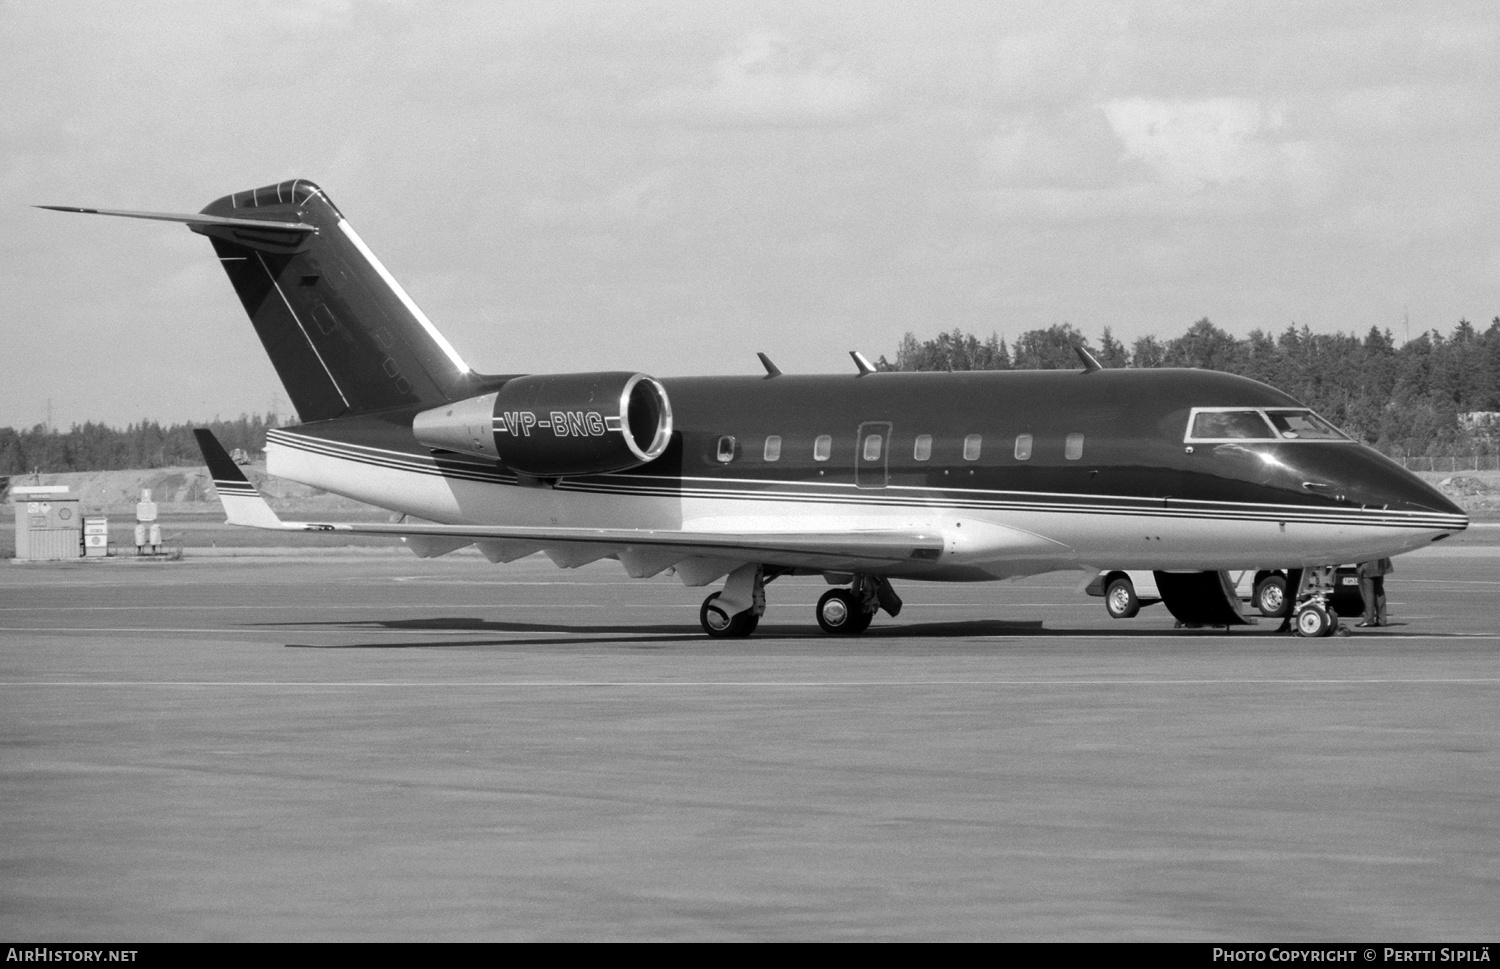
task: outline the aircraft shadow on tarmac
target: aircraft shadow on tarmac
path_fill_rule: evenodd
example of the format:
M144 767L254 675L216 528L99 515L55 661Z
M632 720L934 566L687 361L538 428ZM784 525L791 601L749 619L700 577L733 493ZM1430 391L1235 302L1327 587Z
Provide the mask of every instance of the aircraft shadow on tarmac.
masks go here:
M254 624L264 629L290 626L352 632L371 628L416 633L456 632L506 634L504 639L465 638L323 644L287 643L288 648L343 649L428 649L526 645L615 643L636 647L652 644L711 643L694 624L558 623L501 621L467 617L434 617L418 619L340 621ZM979 620L874 626L859 637L830 637L811 627L799 624L763 624L746 643L772 639L814 640L844 644L915 639L961 639L998 637L1041 638L1082 636L1110 640L1136 640L1168 637L1279 638L1288 635L1270 624L1230 629L1222 627L1045 628L1042 620ZM532 634L534 638L515 638L515 634Z

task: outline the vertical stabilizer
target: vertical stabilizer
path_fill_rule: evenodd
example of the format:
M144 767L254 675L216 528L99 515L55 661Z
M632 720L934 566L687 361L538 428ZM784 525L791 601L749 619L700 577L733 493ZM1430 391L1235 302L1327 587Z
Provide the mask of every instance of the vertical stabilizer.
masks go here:
M466 397L472 372L355 232L322 190L307 180L295 180L226 196L208 205L201 214L220 221L189 222L190 229L209 237L302 420L308 422L408 405L430 405ZM279 225L311 226L311 231L258 230L245 224L262 220Z

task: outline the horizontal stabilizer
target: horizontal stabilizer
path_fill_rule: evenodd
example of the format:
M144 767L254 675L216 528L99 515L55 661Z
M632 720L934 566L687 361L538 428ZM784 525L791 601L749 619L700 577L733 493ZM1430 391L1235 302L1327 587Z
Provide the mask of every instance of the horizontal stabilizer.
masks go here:
M102 209L68 206L37 205L37 208L70 213L91 214L183 223L189 226L239 228L307 233L317 232L316 227L305 223L226 217L201 214L183 214Z
M225 512L227 524L272 529L286 529L287 525L283 523L209 430L195 428L194 433Z

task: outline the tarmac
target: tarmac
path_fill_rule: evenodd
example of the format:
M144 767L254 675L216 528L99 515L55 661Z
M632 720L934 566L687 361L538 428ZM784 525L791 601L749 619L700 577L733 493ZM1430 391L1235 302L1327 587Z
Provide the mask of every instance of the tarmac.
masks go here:
M1490 941L1500 925L1500 609L1500 529L1480 529L1400 559L1388 585L1393 625L1317 641L1274 635L1274 622L1231 631L1177 629L1161 605L1115 622L1073 572L977 586L897 583L907 608L854 639L820 635L812 616L821 581L784 578L768 587L769 611L750 640L708 640L697 625L703 594L668 577L632 581L612 562L564 573L539 556L497 567L472 554L422 561L395 550L188 552L183 560L0 566L0 937L15 941L316 940L847 940Z

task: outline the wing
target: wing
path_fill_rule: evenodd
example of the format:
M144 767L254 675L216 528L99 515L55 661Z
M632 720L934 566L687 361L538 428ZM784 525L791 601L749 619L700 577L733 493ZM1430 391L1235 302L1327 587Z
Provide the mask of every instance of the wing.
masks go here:
M784 531L717 531L615 528L550 528L467 524L453 525L417 522L365 523L286 521L280 519L208 430L194 430L230 524L281 531L385 535L401 539L420 556L436 556L476 543L491 561L507 561L542 550L561 567L574 567L606 557L617 557L632 576L645 577L675 566L687 585L705 585L746 562L825 571L865 571L935 562L943 555L944 537L935 531L889 529L855 529L832 532Z

